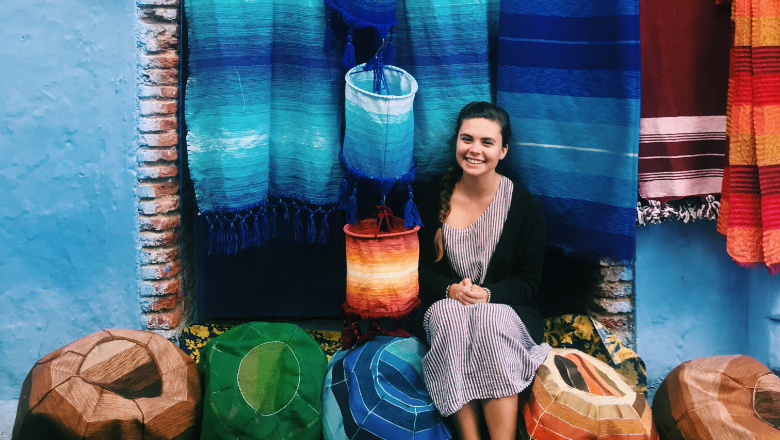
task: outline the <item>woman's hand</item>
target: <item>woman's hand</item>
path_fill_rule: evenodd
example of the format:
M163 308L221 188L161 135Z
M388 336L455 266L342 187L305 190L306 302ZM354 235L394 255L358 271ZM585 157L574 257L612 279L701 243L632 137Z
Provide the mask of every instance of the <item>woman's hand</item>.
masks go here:
M460 283L450 285L449 298L454 299L465 305L469 305L481 302L487 302L487 292L479 286L473 284L469 278L464 278Z

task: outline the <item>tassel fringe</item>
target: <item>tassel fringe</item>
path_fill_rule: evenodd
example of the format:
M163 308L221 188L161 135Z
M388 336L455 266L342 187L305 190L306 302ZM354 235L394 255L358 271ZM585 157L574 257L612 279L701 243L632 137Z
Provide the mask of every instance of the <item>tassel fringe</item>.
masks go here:
M348 32L347 41L345 48L343 57L341 63L342 68L347 70L351 69L356 66L354 46L352 40L353 30L350 28Z
M327 24L325 40L325 48L324 46L325 51L330 52L334 49L335 43L335 36L332 29L331 20L329 15L327 19Z
M408 190L409 197L404 207L404 226L407 228L412 228L416 226L423 226L418 208L414 202L412 189L409 185Z
M719 196L713 195L708 195L705 197L691 197L679 200L663 203L657 200L648 200L640 199L637 203L637 226L645 226L649 224L658 224L669 221L681 221L687 223L709 220L707 221L717 220L720 206Z
M338 210L338 204L334 203L326 206L316 206L293 199L280 199L269 200L266 204L239 212L210 213L204 214L208 225L206 233L205 253L210 254L224 253L232 256L241 250L260 245L274 238L283 236L292 238L296 241L303 241L326 244L338 241L338 234L332 235L329 215ZM302 214L309 217L304 236L304 228L302 224Z
M357 221L357 204L356 200L357 190L357 184L353 185L353 190L352 194L348 199L346 216L348 224L355 224Z

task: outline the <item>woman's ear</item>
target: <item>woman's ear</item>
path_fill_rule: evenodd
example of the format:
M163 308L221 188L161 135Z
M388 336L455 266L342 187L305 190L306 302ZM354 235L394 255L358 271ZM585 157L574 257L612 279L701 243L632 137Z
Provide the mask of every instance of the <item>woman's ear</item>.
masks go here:
M508 150L509 144L505 144L502 149L499 159L500 160L504 159L506 156L508 152Z

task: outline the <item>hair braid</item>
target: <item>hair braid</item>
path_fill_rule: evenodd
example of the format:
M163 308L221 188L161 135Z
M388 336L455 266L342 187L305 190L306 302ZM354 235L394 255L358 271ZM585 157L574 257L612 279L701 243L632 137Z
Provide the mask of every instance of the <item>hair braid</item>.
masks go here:
M458 166L453 166L448 169L442 179L443 189L440 194L440 203L439 220L443 224L450 212L450 200L456 184L460 179L464 171ZM434 240L434 243L437 257L435 261L440 261L444 255L442 233L441 228L439 228L436 233Z

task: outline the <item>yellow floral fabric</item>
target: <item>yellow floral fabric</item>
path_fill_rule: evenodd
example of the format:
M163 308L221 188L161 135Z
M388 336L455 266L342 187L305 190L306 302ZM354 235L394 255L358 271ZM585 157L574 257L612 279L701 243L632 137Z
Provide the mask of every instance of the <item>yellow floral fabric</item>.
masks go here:
M230 329L234 325L209 324L204 325L193 325L185 327L180 338L180 346L185 353L189 356L197 363L200 358L200 352L208 341ZM341 348L341 332L337 331L319 330L306 329L305 331L316 340L329 360L332 355Z
M611 332L597 321L586 315L562 315L546 319L544 341L554 348L570 348L579 350L608 364L624 377L629 385L637 392L647 393L647 375L644 363L635 352L629 349ZM180 340L180 346L194 361L199 362L200 351L208 341L234 326L229 325L207 324L186 326ZM340 331L314 330L307 329L306 332L316 340L329 359L342 345Z

